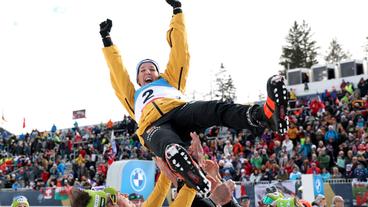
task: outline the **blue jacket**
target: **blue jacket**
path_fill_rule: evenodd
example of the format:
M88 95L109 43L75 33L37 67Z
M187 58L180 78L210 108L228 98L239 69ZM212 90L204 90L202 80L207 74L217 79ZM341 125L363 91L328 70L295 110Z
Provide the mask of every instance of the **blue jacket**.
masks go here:
M330 139L328 138L332 138L335 140L333 141L337 141L339 138L339 137L336 131L334 130L328 130L325 135L324 140L327 141Z

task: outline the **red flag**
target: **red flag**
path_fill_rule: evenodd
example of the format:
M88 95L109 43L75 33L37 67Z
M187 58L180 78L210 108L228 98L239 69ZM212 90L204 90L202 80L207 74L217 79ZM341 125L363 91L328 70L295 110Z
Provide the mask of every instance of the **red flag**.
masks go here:
M107 128L110 129L113 127L113 121L112 123L111 118L107 123Z
M23 128L25 128L26 127L25 122L25 118L23 118Z

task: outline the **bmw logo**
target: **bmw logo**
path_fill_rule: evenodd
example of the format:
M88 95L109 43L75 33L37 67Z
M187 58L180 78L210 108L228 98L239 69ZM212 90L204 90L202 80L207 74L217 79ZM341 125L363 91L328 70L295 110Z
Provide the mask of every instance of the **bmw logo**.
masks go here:
M143 191L146 185L146 176L144 171L140 168L136 168L132 170L130 176L130 184L134 191L135 190L137 192Z
M315 185L317 193L319 193L323 190L320 188L322 188L321 184L322 185L320 180L318 178L315 182Z

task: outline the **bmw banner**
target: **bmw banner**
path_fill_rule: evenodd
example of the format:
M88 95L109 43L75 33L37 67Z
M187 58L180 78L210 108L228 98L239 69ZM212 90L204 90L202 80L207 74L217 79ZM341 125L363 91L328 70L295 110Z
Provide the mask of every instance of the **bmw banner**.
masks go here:
M121 172L121 185L120 192L128 194L135 193L143 195L145 201L151 193L154 187L155 177L155 169L156 169L154 161L132 160L128 160L125 164Z
M324 195L324 183L322 179L322 176L320 175L314 175L313 178L314 194L314 196L318 196L316 195L320 194Z

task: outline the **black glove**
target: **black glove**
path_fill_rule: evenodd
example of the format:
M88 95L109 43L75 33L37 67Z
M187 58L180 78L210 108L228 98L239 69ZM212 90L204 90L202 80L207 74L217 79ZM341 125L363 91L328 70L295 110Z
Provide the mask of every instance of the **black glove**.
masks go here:
M173 7L173 13L175 14L182 13L181 4L182 3L178 0L167 0L165 1Z
M113 44L111 39L110 37L110 33L112 25L112 21L109 19L107 19L107 20L100 23L100 34L102 38L104 46L107 47L111 46Z
M106 19L108 20L102 22L101 24L100 22L100 33L102 38L104 38L108 36L109 36L109 34L111 30L112 25L112 21L110 19Z

